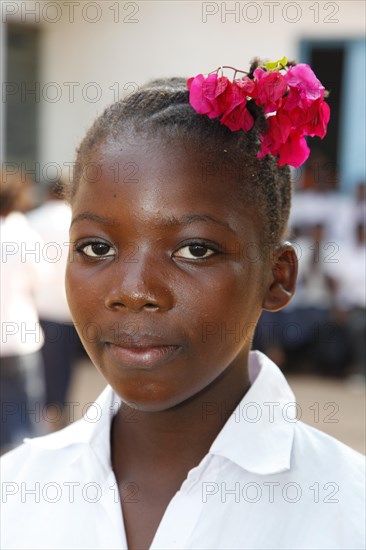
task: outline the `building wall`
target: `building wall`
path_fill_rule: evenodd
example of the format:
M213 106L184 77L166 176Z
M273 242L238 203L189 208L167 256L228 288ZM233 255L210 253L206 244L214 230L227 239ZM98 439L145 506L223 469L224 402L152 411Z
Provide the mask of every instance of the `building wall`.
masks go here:
M73 161L75 148L93 119L118 96L122 96L152 78L175 75L189 76L210 71L222 64L229 64L245 70L254 56L276 59L286 54L290 59L299 56L299 43L301 39L355 38L364 34L365 8L364 0L342 0L335 2L300 0L296 2L284 1L204 2L196 1L159 1L125 2L110 1L44 2L3 2L3 19L39 24L42 28L40 105L41 121L41 166L51 162L58 163L67 171L67 163Z

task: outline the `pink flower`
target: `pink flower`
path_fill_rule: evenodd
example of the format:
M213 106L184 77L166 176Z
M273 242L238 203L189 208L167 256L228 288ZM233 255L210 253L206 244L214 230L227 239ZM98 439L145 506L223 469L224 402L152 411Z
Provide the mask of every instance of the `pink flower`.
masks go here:
M312 103L308 111L307 122L303 129L305 134L311 136L311 137L316 136L320 137L322 140L325 136L327 131L327 126L330 119L330 109L328 104L321 98L320 98Z
M254 86L250 83L252 82L249 78L246 79L234 81L232 85L232 91L231 102L223 114L220 122L225 125L233 131L236 131L241 129L248 132L252 127L254 123L254 119L246 107L248 90L253 90Z
M285 97L282 106L282 108L288 110L292 110L302 104L303 106L301 93L299 89L290 86L288 95ZM307 101L305 98L305 103L307 103Z
M278 166L287 165L293 166L295 168L299 167L309 158L310 150L302 133L299 133L295 131L292 131L289 136L285 143L280 147L278 153L279 155Z
M264 113L270 113L276 111L282 103L282 99L287 90L287 83L285 78L280 72L268 72L261 69L256 69L253 74L257 80L256 91L256 102L258 106L264 105Z
M227 111L231 110L235 107L242 104L242 103L246 104L247 99L247 95L245 87L241 81L233 81L231 89L231 97L224 114L225 115Z
M210 77L206 79L202 74L201 74L187 80L187 86L190 91L190 102L191 106L195 109L197 113L202 114L206 114L210 112L211 108L211 103L207 96L208 89L207 82ZM216 83L217 75L209 75L212 76L211 81L214 81L214 86Z
M240 103L234 104L225 112L220 121L221 124L223 124L233 131L241 130L248 131L253 127L254 121L253 117L248 110L246 106L246 99Z
M325 137L327 131L327 127L330 117L330 110L329 106L322 97L314 101L307 101L302 103L303 107L298 106L287 112L292 124L293 128L304 133L304 134L312 137L317 136L321 138Z
M217 115L219 116L231 105L233 98L233 83L226 78L228 77L218 77L217 84L215 92L215 99L217 103L217 111L221 114Z
M288 164L296 168L300 166L308 158L310 150L307 145L302 131L298 131L292 127L291 122L286 113L278 112L276 116L269 117L268 122L268 130L265 134L261 136L261 150L257 158L262 158L269 153L279 157L278 166Z
M261 149L257 154L257 158L262 158L269 154L272 154L273 156L277 156L278 152L273 149L272 146L271 139L269 135L270 134L265 134L261 136Z
M324 97L325 88L317 78L308 64L298 64L289 68L284 77L288 85L298 89L302 98L313 100Z
M211 118L217 118L225 111L230 104L232 96L232 83L225 77L220 77L220 79L216 73L210 75L206 78L201 74L187 80L187 86L190 91L190 105L200 114L205 114Z
M286 115L285 113L279 111L276 115L270 116L267 120L267 132L261 136L261 141L262 145L261 156L262 157L266 154L270 153L274 156L276 156L281 146L285 143L289 136L292 128L290 119Z
M257 95L257 84L255 80L248 77L243 77L245 78L239 79L234 81L233 84L235 84L240 92L246 96L250 96L251 98L255 98ZM234 89L234 93L235 95L235 91Z
M270 153L274 156L278 156L278 166L289 165L297 168L303 164L307 159L310 153L310 150L306 143L305 139L301 133L296 133L296 131L292 131L285 143L280 145L277 150L274 150L269 142L269 136L265 135L261 145L261 150L257 155L258 158L262 158Z
M268 134L270 135L274 148L278 149L280 145L285 143L289 135L292 128L291 122L287 115L283 111L278 111L276 115L268 118L268 127L269 125Z
M325 138L331 110L324 100L324 87L316 77L311 68L305 64L292 66L283 74L284 66L287 62L285 57L283 61L264 65L268 69L257 68L253 74L254 78L245 77L231 82L225 77L219 77L215 72L206 78L201 74L187 81L187 86L190 91L190 104L200 114L205 114L211 118L221 118L220 122L233 131L243 130L247 132L253 127L254 119L247 107L247 100L252 100L267 116L267 130L260 136L261 149L257 156L261 159L269 153L278 158L278 166L287 164L296 168L306 161L310 151L304 136Z

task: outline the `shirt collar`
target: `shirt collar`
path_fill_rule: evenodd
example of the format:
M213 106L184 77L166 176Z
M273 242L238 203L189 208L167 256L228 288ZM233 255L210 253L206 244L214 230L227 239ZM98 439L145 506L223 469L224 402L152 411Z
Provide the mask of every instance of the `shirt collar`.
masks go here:
M121 399L116 395L110 385L106 387L96 400L91 402L90 406L82 418L59 431L43 436L30 439L26 438L23 442L43 449L54 450L74 445L83 444L93 445L101 440L104 436L109 439L110 428L112 419L121 403Z
M294 424L296 420L296 407L294 395L281 371L270 359L260 352L254 351L249 353L248 372L251 386L211 446L209 453L227 458L249 472L257 474L272 474L282 472L290 469L291 452L294 435Z
M250 472L258 474L271 474L289 470L294 431L295 415L295 397L279 368L263 354L256 350L249 353L248 372L251 386L228 420L210 448L209 454L224 457ZM41 437L24 440L29 444L44 449L54 450L77 445L81 451L85 444L92 448L107 469L110 463L110 428L112 419L121 403L121 399L115 393L111 387L107 386L81 419L60 431Z

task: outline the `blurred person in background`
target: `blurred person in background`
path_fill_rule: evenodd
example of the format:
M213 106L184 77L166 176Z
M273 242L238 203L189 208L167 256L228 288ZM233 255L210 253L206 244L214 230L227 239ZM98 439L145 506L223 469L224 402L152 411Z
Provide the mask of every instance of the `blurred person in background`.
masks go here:
M36 302L45 340L42 349L45 370L46 396L46 416L51 430L56 430L64 426L70 419L66 419L64 414L75 354L78 337L72 321L66 299L64 280L68 253L69 229L71 218L71 212L70 208L63 199L63 182L48 183L44 203L29 213L27 217L31 225L42 237L48 250L49 270L47 278L37 287L36 296Z
M355 212L354 211L356 222L365 223L366 219L366 183L362 181L357 185L355 195L355 204L354 208Z
M302 341L299 348L302 357L312 365L322 374L337 377L343 377L346 373L351 351L346 329L343 323L335 314L335 302L339 281L333 268L334 264L337 263L338 244L326 239L326 228L324 224L318 223L311 227L308 244L303 243L301 250L299 284L296 297L293 306L295 316L302 329Z
M338 316L347 328L352 346L352 354L350 368L350 375L360 376L365 380L366 370L366 346L365 342L366 320L366 238L365 219L362 213L361 215L355 218L354 225L353 239L351 243L341 249L340 260L335 267L339 281L336 297L336 311Z
M1 336L0 354L1 360L0 374L1 418L0 444L2 452L21 443L24 437L37 435L43 432L42 411L44 396L44 385L41 349L43 344L43 336L39 321L34 297L35 289L47 272L47 264L42 257L41 238L30 226L23 212L30 206L31 187L29 181L2 172L0 180L0 218L1 240Z
M338 250L336 243L325 241L326 227L321 223L316 223L307 230L297 227L294 232L294 239L299 259L299 269L297 290L293 300L285 309L269 316L266 311L262 313L255 344L285 369L299 370L337 377L342 377L346 375L351 356L351 347L347 328L335 305L339 282L334 266L340 260L337 258Z

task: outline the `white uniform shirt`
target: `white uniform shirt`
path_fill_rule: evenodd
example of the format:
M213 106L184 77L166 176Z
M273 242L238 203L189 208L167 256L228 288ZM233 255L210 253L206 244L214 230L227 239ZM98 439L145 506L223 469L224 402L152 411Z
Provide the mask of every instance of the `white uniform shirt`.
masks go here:
M306 238L298 238L294 244L299 262L299 268L296 292L293 299L286 308L286 312L292 309L313 307L321 309L329 309L332 303L332 294L327 281L326 276L335 277L331 268L334 264L328 267L327 259L330 255L329 250L333 251L333 247L325 241L321 242L317 245L310 239ZM316 252L317 256L314 265L314 254L315 246L318 247Z
M358 245L353 243L346 246L341 247L339 251L337 263L329 267L329 273L337 278L338 285L336 298L338 307L347 311L351 310L355 307L366 308L366 249L365 245Z
M29 354L38 351L43 345L43 333L40 326L35 300L36 288L44 282L48 275L49 266L42 254L43 242L39 234L32 230L25 216L19 212L14 212L5 217L0 217L1 251L0 258L1 278L1 297L0 301L1 313L1 334L0 355L5 356Z
M280 370L260 352L250 352L249 372L252 385L213 443L209 452L197 467L193 468L168 506L152 542L151 549L231 549L315 549L364 549L364 496L363 491L364 457L331 437L296 420L293 394ZM57 433L31 440L2 458L2 549L126 549L127 545L116 481L111 465L110 452L110 425L119 400L108 386L83 419ZM139 499L138 488L132 484L129 499ZM204 414L214 413L210 402Z
M71 221L71 209L66 203L60 200L50 200L27 214L27 217L31 225L41 236L44 242L43 253L49 264L49 273L47 278L42 284L37 287L35 297L40 318L61 323L66 323L71 321L71 316L66 298L65 285L64 280L69 248L69 229Z

